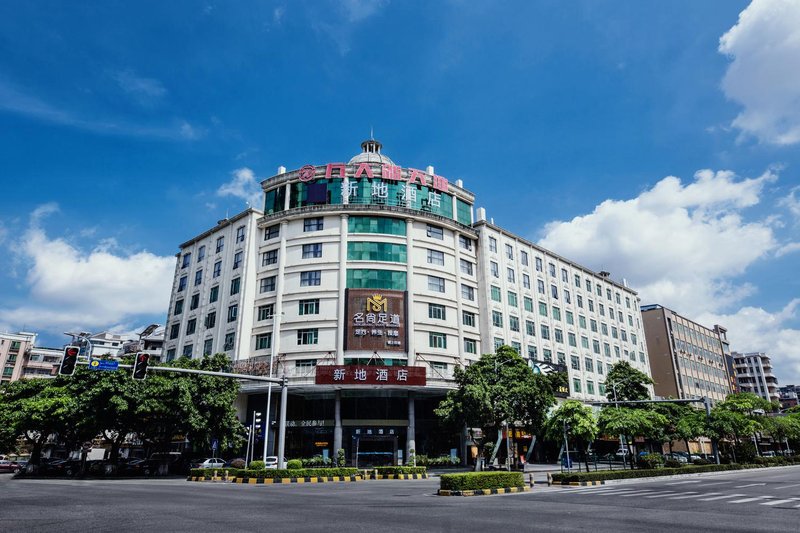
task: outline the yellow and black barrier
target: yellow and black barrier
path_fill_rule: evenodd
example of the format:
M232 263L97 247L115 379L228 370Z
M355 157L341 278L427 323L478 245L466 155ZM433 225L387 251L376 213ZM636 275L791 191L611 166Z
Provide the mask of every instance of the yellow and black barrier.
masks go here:
M440 496L475 496L488 495L503 494L527 492L531 489L528 487L507 487L505 488L482 489L458 491L444 490L440 489L437 494Z

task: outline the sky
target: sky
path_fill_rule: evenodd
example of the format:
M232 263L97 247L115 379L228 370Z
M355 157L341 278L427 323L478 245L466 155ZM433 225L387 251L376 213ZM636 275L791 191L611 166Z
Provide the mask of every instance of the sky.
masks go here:
M800 383L800 2L790 0L718 1L486 1L311 0L244 2L68 2L10 0L0 3L0 175L0 331L36 331L43 345L60 346L68 330L131 332L165 319L178 245L250 205L260 205L259 182L278 170L350 159L372 130L396 164L421 168L431 165L449 180L461 179L497 224L597 271L607 270L639 291L643 304L660 303L707 326L725 325L734 350L768 352L781 384Z

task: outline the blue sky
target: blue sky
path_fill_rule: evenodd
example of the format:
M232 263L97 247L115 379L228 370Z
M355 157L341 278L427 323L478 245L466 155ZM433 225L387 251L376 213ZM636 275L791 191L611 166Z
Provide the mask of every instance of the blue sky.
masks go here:
M705 323L727 325L735 349L769 351L783 384L800 381L800 151L800 6L792 1L578 2L415 2L354 0L318 2L2 2L0 10L0 170L4 187L0 217L0 330L38 330L45 344L59 344L66 328L133 330L164 319L177 244L244 208L258 181L273 174L280 164L289 168L349 159L372 128L387 154L402 166L435 166L438 174L464 181L496 223L593 268L609 270L639 290L644 303L661 303Z

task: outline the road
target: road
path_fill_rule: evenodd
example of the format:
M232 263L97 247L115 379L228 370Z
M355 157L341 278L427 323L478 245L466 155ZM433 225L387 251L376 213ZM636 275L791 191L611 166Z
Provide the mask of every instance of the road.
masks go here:
M435 496L439 479L295 485L246 485L191 483L179 479L101 480L11 480L9 475L0 476L0 530L5 532L168 531L251 531L268 529L274 531L495 531L503 529L557 531L723 531L797 531L800 520L800 466L639 481L629 481L594 487L535 487L531 493L464 498Z

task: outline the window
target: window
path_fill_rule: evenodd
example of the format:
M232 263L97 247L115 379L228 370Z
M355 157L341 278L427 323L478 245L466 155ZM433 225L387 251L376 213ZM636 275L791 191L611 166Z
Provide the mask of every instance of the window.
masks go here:
M578 307L582 309L583 307L583 298L581 295L577 295L576 298L576 303Z
M596 360L596 365L597 373L601 375L603 374L603 362L599 360L597 362Z
M608 336L608 327L606 323L601 323L601 332L604 336Z
M444 266L444 252L428 249L427 252L427 260L428 264L438 265L440 266Z
M301 272L300 281L300 286L319 286L321 283L321 271L317 270L311 271Z
M573 392L578 393L582 392L581 391L581 382L579 378L573 378Z
M199 305L199 297L200 297L199 293L192 295L191 299L190 300L190 310L192 310L196 309Z
M196 329L196 323L197 323L195 318L191 318L193 319L188 320L187 324L186 335L190 335L195 333Z
M299 315L314 315L319 314L319 299L306 299L299 301L299 307L298 311Z
M568 332L568 344L573 347L577 347L577 343L576 336L574 333Z
M492 322L493 326L498 327L503 327L503 316L501 312L494 310L496 311L492 311Z
M348 260L363 261L381 261L405 263L407 259L406 245L381 242L357 241L355 242L349 242L347 246L347 256Z
M497 302L501 302L501 292L500 288L493 285L490 287L491 293L491 298L492 300Z
M223 350L228 351L232 350L234 346L235 338L235 332L232 332L225 335L224 342Z
M603 304L601 302L599 305L599 313L601 316L605 316L605 308ZM613 319L613 311L611 314L611 315Z
M261 266L267 266L272 264L276 264L278 259L278 249L272 250L262 253L262 261Z
M429 224L427 227L427 236L434 239L443 240L443 228L435 226Z
M170 340L175 339L179 336L179 334L180 324L172 324L170 330L170 337L169 335Z
M566 269L562 268L561 271L561 276L562 282L568 283L568 274Z
M235 253L234 258L233 265L232 269L237 269L241 265L243 257L243 252L240 251Z
M607 288L606 289L606 294L607 300L612 301L612 293L611 289Z
M297 331L297 345L309 345L318 343L318 328L312 328L310 329L301 329Z
M550 276L556 277L556 268L554 263L548 263L548 269Z
M238 304L234 304L228 307L227 321L230 322L236 321L236 320L238 316Z
M324 229L323 221L323 217L317 217L311 218L304 219L304 232L319 231Z
M234 295L239 293L240 289L240 286L241 278L238 277L231 280L230 295Z
M581 336L581 347L588 350L589 348L589 341L588 337L584 336Z
M579 327L585 329L586 329L587 325L585 316L581 315L579 315Z
M204 341L203 348L203 355L210 355L212 354L213 346L213 338L209 338Z
M223 250L224 246L224 236L222 236L217 238L216 243L216 253L220 253Z
M176 349L175 348L172 348L168 349L166 354L167 360L168 361L173 361L175 358L176 353Z
M511 345L512 349L518 354L520 354L521 348L521 344L518 342L512 342Z
M563 333L561 329L555 328L554 329L554 338L555 342L563 344L564 340L563 339Z
M587 357L585 358L584 359L584 367L587 372L593 372L593 361L591 358Z
M462 321L464 326L474 327L475 325L475 314L470 312L464 311L462 313Z
M459 244L461 248L470 251L472 250L472 240L468 238L463 235L459 235Z
M545 285L543 280L539 279L537 281L537 289L539 294L545 294Z
M445 279L435 276L430 276L429 274L428 279L428 290L436 292L445 293Z
M463 284L461 286L461 295L463 299L470 301L474 301L475 297L475 290L473 287Z
M551 295L553 299L558 299L558 289L556 285L551 285Z
M506 256L509 260L513 260L514 258L513 248L511 245L507 244L505 245L506 251Z
M590 380L587 380L586 385L586 390L587 394L592 395L594 395L594 382Z
M179 281L178 289L178 293L186 289L187 283L187 276L182 276Z
M533 321L528 320L527 319L525 323L526 327L526 334L530 336L534 336L536 335L535 324Z
M578 357L573 355L570 359L571 363L571 368L574 370L580 370L580 364L579 359Z
M544 348L546 349L543 349L543 360L547 362L552 362L552 351L549 349Z
M528 298L527 296L523 298L524 304L524 310L528 312L533 312L533 301L529 296Z
M504 345L504 341L503 339L498 337L494 337L494 347L495 351L500 347Z
M358 234L370 233L377 234L384 234L402 236L406 236L406 224L405 220L387 217L359 216L350 216L348 219L348 232Z
M524 266L528 266L529 262L528 253L524 251L520 251L521 264Z
M570 291L565 289L564 292L564 299L567 304L570 304L571 302L571 296Z
M594 353L599 355L600 353L600 345L599 341L595 340L592 340L592 349Z
M630 301L631 303L630 297L627 297L625 298L626 308L630 309L631 306Z
M183 346L182 356L191 358L192 357L193 345L191 344L187 344Z
M172 314L177 315L182 314L184 305L184 300L180 299L175 302L174 313Z
M206 248L204 244L203 246L198 247L198 252L197 261L198 263L204 260Z
M261 350L270 349L271 347L272 333L265 333L256 335L255 344L255 350Z
M205 328L208 329L212 328L215 326L216 318L216 312L211 311L213 312L208 313L205 318L204 323Z
M209 303L213 303L217 301L218 299L219 286L215 286L210 289L209 298Z
M261 293L273 291L276 289L276 276L269 276L259 280L259 292Z
M598 383L599 395L600 395L604 396L606 393L606 387L604 383Z
M194 286L200 285L202 282L203 273L202 269L200 269L195 272Z
M529 275L523 273L522 277L523 279L523 286L526 290L531 288L530 279Z
M621 298L620 293L616 292L615 295L615 300L618 305L621 305Z
M557 352L557 360L558 364L565 365L566 365L566 356L564 352Z
M313 243L311 244L304 244L302 247L302 259L315 258L322 258L322 243Z
M519 318L515 316L510 316L509 319L509 328L510 330L515 332L519 332Z
M274 304L265 304L267 305L262 305L258 307L258 320L261 321L273 318L274 310Z
M189 266L191 261L191 253L188 253L183 255L181 268L185 268Z
M497 252L497 242L495 238L493 237L489 237L489 248L490 252Z
M434 304L428 304L428 317L432 319L442 320L446 320L446 309L444 305Z
M264 233L264 240L268 240L276 238L280 235L280 226L281 225L278 224L265 228Z
M590 319L590 327L591 331L597 333L598 331L597 321L594 319Z
M560 321L561 319L561 312L560 308L553 306L552 309L552 316L554 320L556 320Z
M566 321L568 325L574 325L574 316L572 311L566 311Z
M475 340L465 338L464 341L464 351L465 353L476 354L477 352L477 344Z
M580 275L576 274L575 273L574 278L575 286L579 288L580 288L581 284L581 280Z
M358 288L406 290L407 284L407 276L406 272L378 269L347 269L346 278L346 287L351 288Z
M508 305L512 307L518 307L517 295L515 292L509 291L507 293L508 301Z
M547 305L543 302L539 302L539 314L546 317L548 315L547 310Z
M527 347L528 355L529 359L534 360L536 360L537 356L537 347L532 345L528 345Z
M245 226L241 226L237 228L236 235L236 243L243 242L245 239Z
M469 261L467 261L463 259L460 259L460 269L463 274L466 274L471 276L474 272L473 265L474 264Z
M223 262L219 261L214 264L213 273L212 277L215 278L219 277L221 274L221 269L222 263Z
M447 348L446 335L442 333L429 332L429 347L434 348L438 348L445 349Z
M491 275L496 278L499 278L499 265L495 262L491 261L490 263L490 267Z
M507 281L510 283L515 283L515 273L514 269L510 268L507 268Z
M541 338L544 340L549 340L550 338L550 333L549 326L542 324L540 327L541 334Z
M543 271L543 262L541 258L537 257L535 259L536 271L541 272Z

